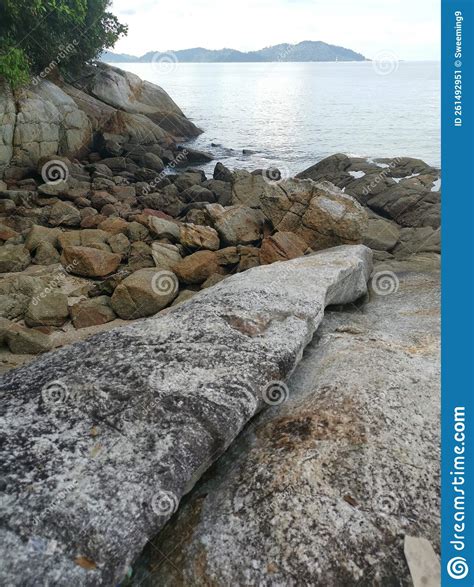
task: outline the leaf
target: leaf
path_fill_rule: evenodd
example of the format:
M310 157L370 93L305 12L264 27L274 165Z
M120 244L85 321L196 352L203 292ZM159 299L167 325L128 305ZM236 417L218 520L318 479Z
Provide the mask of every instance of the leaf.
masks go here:
M92 560L84 556L80 555L73 559L75 563L85 569L90 570L96 569L97 567L96 563Z
M349 504L354 507L358 507L358 503L351 495L347 494L348 495L344 495L343 499Z

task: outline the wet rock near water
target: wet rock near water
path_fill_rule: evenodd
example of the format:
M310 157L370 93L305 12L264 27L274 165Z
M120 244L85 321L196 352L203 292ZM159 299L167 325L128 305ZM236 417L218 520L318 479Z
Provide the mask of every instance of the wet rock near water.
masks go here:
M417 227L430 226L435 229L440 227L440 170L430 166L421 160L405 157L399 157L391 159L367 159L347 156L343 154L337 154L325 159L297 175L300 178L309 178L315 181L326 180L330 181L381 216L392 220L405 227Z

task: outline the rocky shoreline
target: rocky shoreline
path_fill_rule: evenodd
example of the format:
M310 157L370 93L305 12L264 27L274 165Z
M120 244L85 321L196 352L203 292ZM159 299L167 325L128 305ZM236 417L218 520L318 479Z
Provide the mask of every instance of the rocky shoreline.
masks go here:
M213 157L182 144L170 131L191 136L199 131L176 107L166 116L148 103L154 101L169 109L172 102L161 89L114 68L102 66L76 84L80 89L43 82L33 90L49 105L62 92L75 97L77 112L82 112L90 128L93 112L97 122L98 97L112 96L113 121L120 115L128 119L127 133L117 134L110 121L94 133L85 155L85 143L76 144L77 157L60 155L36 156L44 150L44 142L24 143L14 152L0 182L0 338L8 349L2 352L2 370L14 367L33 355L83 338L89 334L157 313L234 274L256 266L287 260L336 245L364 243L374 250L376 260L387 269L417 256L428 267L436 267L440 250L440 171L416 159L404 158L369 160L337 154L323 160L293 178L283 179L278 169L249 171L228 169L218 161L211 178L194 166ZM26 122L33 97L25 97L17 117L15 136L27 137L39 125ZM145 116L139 110L148 112L148 144L137 134ZM69 147L77 132L59 128ZM51 147L60 151L60 141Z
M373 585L410 582L402 548L404 535L423 536L437 549L437 459L431 459L420 482L411 480L421 454L436 455L439 368L437 291L440 254L440 171L414 158L368 159L335 154L288 179L278 169L232 170L217 160L211 178L198 168L213 155L193 150L188 141L201 132L162 89L104 64L86 69L75 83L43 80L18 95L5 88L0 91L0 367L6 418L1 422L5 453L1 578L12 585L34 585L39 580L60 585L117 585L146 544L164 527L136 564L131 584L213 584L357 584L369 575ZM329 305L329 319L287 388L285 383L301 360ZM248 423L266 406L275 406L251 422L229 453L224 453ZM429 411L429 434L419 424L423 408ZM223 454L212 474L191 490L204 473ZM387 513L385 496L397 498ZM352 304L340 313L334 305ZM280 532L272 534L274 516ZM307 548L318 555L308 561ZM421 481L426 494L418 500ZM344 467L343 481L335 472Z

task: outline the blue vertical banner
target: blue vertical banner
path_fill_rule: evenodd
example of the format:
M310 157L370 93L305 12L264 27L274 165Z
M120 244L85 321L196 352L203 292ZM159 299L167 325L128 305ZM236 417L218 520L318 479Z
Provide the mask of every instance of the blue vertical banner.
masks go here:
M474 79L474 0L442 0L442 175L443 179L442 212L443 245L442 256L442 513L441 569L443 586L474 586L474 324Z

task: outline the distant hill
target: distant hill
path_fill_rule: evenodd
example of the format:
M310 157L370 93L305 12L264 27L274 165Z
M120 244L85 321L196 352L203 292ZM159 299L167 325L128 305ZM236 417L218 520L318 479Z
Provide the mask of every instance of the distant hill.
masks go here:
M131 55L118 53L114 53L109 51L106 51L102 53L100 60L105 62L112 63L138 62L139 58Z
M349 49L319 41L304 41L295 45L287 44L281 44L265 48L257 51L243 52L232 49L211 50L200 47L169 52L174 54L179 62L267 62L336 61L366 61L364 56ZM140 62L145 63L159 60L160 52L150 51L140 57L106 51L101 55L101 60L107 62Z

